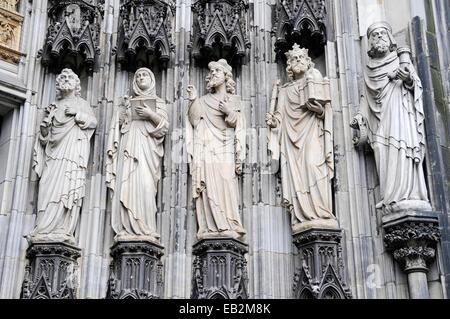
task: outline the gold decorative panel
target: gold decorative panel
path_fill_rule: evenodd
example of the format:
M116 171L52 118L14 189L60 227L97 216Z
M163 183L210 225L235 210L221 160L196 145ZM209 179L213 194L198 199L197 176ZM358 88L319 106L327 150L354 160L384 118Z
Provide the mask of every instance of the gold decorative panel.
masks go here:
M0 0L0 59L10 63L18 64L22 55L19 50L20 42L21 29L24 17L17 13L17 8L18 0Z

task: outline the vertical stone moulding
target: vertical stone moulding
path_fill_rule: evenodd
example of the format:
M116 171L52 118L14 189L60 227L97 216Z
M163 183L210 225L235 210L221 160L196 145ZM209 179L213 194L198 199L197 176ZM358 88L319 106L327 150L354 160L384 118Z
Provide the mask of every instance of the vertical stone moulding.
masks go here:
M161 257L163 254L163 247L157 244L147 241L118 241L111 249L111 254L113 260L110 266L110 277L108 283L107 299L160 299L163 295L163 282Z
M247 286L248 280L246 260L244 256L248 251L247 245L238 240L229 238L213 238L211 239L203 239L197 242L193 247L194 258L192 291L191 298L196 299L248 299L248 291Z
M63 243L41 243L37 242L30 245L26 252L26 256L30 263L26 267L21 296L22 299L76 299L77 284L78 278L78 267L77 260L81 255L81 249L71 245Z

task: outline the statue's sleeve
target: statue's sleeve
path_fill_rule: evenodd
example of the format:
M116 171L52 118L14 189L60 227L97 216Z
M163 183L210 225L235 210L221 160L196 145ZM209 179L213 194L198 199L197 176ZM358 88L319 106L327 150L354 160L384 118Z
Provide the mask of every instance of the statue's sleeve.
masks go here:
M154 127L150 125L146 125L147 129L147 132L152 136L159 139L164 138L164 137L168 131L169 126L168 115L166 110L166 106L164 102L164 101L158 99L156 105L156 112L161 118L155 129Z
M87 102L83 102L83 106L82 110L77 113L75 117L75 122L79 125L81 129L85 130L90 129L95 129L97 126L97 120L92 109L88 103Z

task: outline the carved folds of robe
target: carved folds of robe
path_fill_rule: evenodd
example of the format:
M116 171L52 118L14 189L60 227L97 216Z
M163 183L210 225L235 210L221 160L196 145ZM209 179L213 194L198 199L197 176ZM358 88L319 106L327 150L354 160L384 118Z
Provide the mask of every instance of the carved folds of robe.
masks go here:
M399 68L399 59L395 50L381 60L371 59L367 65L365 75L366 90L361 102L361 113L367 119L369 143L374 151L377 168L379 176L381 200L377 207L385 206L389 207L405 200L415 201L416 208L425 209L432 208L429 204L423 169L422 165L425 153L424 115L422 101L422 87L413 65L408 66L414 83L409 87L399 79L389 80L388 74L390 74Z
M36 226L30 237L53 239L59 241L67 241L74 244L73 236L77 223L82 200L85 195L86 172L90 149L90 139L97 124L97 121L87 101L78 96L73 104L77 111L77 116L65 115L65 106L59 101L52 105L50 130L45 138L41 133L35 145L33 167L40 178L38 198L38 209Z
M199 228L197 236L200 239L210 237L239 237L245 233L239 213L239 190L236 172L242 170L241 166L245 158L245 119L240 110L240 101L238 96L230 95L230 103L234 103L232 112L226 117L219 109L219 102L214 95L208 94L192 102L188 112L187 133L187 146L188 152L192 157L191 169L192 181L192 191L196 204L196 209Z
M107 184L112 194L112 227L117 235L115 240L122 240L143 239L157 242L160 236L157 232L156 225L156 214L157 210L156 201L157 185L161 175L161 164L164 151L163 142L169 126L165 103L155 95L148 98L156 98L156 113L161 116L161 120L157 126L152 121L138 118L126 111L126 107L122 104L114 116L108 138L106 172L107 170Z
M294 233L313 227L337 228L338 224L332 212L331 180L334 175L332 136L332 111L330 103L324 104L324 113L319 116L315 112L308 110L305 105L300 105L302 100L300 91L303 86L306 76L296 81L286 84L279 90L277 109L274 115L278 127L270 129L268 138L269 146L273 160L280 160L281 177L283 197L283 203L290 212L293 230ZM307 74L315 78L322 79L320 72L315 69L310 69Z

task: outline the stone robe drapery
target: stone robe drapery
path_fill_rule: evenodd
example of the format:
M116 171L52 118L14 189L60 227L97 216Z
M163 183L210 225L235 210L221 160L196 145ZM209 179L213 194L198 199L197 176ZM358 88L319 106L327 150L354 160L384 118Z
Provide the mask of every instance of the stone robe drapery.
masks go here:
M161 116L161 120L157 126L150 120L133 118L121 105L114 115L108 137L106 166L107 186L111 190L112 204L112 226L119 240L134 239L145 239L157 241L160 236L157 232L156 225L156 214L157 210L156 201L157 185L161 175L161 164L164 151L163 142L169 126L166 108L164 101L154 96L148 98L156 98L156 113Z
M386 206L390 208L405 200L415 201L416 208L425 209L430 208L422 165L425 154L425 144L424 117L422 101L422 88L421 83L412 64L408 66L414 83L409 87L400 79L390 80L388 76L399 68L399 59L396 52L392 52L381 60L371 59L367 65L365 75L365 92L361 100L360 112L367 119L368 131L368 141L374 151L379 177L381 200L376 207Z
M74 101L69 105L76 108L77 116L65 115L65 107L61 104L64 100L59 100L52 105L54 110L50 119L51 123L47 137L39 135L34 148L33 167L40 179L39 184L36 227L29 237L35 237L35 240L52 240L73 242L73 234L77 224L79 212L85 192L86 172L90 149L90 139L97 124L97 121L88 102L77 96Z
M334 174L332 135L332 111L330 103L326 103L323 114L319 116L314 112L307 109L306 105L300 105L300 87L303 87L306 76L294 82L289 83L280 88L278 96L277 110L274 115L278 127L270 129L268 137L268 147L271 152L273 160L280 161L281 177L283 196L283 203L290 213L294 233L312 227L321 227L334 228L338 226L332 211L331 180ZM308 72L319 72L313 69ZM313 75L317 78L318 74Z
M245 119L240 110L240 101L237 95L228 95L233 106L233 111L226 117L219 109L219 100L212 94L208 94L193 102L189 108L186 126L187 151L193 159L190 167L192 179L192 191L193 197L196 201L196 209L199 228L197 236L200 239L210 237L238 237L245 234L239 213L239 189L236 171L240 172L242 164L245 158Z

